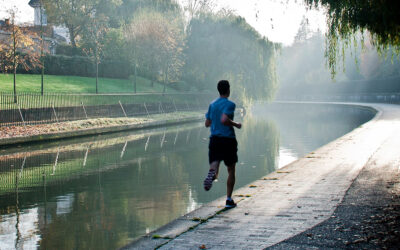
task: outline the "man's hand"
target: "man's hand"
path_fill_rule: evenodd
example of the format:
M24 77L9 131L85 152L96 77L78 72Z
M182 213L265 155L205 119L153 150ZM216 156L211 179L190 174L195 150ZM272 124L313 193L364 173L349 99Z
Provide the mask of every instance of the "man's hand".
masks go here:
M207 119L205 121L205 127L210 127L212 122L211 120Z
M222 114L221 121L221 122L223 125L231 127L235 127L239 129L242 127L241 123L237 123L233 121L230 119L229 118L226 114Z

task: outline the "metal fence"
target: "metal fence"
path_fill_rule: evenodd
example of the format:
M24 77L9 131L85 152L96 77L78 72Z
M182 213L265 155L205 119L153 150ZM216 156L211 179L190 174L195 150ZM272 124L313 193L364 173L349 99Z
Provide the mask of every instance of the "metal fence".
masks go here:
M400 93L362 93L358 94L347 94L325 95L309 95L287 96L281 96L276 100L283 101L322 101L345 102L363 102L386 103L400 103Z
M181 111L187 111L204 110L214 96L209 94L186 93L182 94L148 93L134 94L76 94L54 93L46 93L42 95L39 93L19 93L15 96L9 92L0 92L0 126L17 126L59 122L64 121L70 121L94 118L133 117L147 116L152 114L176 112Z

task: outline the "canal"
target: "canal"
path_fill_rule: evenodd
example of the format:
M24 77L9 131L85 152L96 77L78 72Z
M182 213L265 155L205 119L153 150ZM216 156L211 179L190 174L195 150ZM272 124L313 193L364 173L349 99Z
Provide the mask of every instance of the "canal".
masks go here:
M0 249L115 249L123 246L143 235L225 194L225 184L226 172L223 166L219 179L208 193L203 190L202 183L208 169L207 149L209 131L199 122L172 127L112 134L4 148L0 149ZM338 105L286 104L257 104L243 116L236 114L236 118L242 120L243 130L236 130L239 147L239 161L237 165L237 188L245 185L299 158L325 144L349 132L372 118L374 114L371 110L364 108Z

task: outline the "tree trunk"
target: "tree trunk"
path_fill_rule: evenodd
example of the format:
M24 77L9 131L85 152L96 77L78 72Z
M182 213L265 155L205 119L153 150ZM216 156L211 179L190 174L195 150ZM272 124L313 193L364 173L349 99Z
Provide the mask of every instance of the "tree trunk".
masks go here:
M167 77L167 73L164 73L164 77L163 82L164 83L163 86L163 93L167 92L166 91L166 85Z
M166 91L166 86L168 79L169 64L168 66L167 64L166 70L164 74L165 74L164 76L164 80L163 93L167 92Z
M136 90L137 86L137 66L135 62L134 78L134 93L138 92L137 91L137 88Z
M96 94L98 94L98 62L96 59Z
M43 34L43 8L41 3L40 12L40 27L41 45L41 58L40 56L41 62L41 67L42 65L41 74L41 94L43 97L44 89L44 62L43 51L44 47Z
M15 63L14 63L13 78L13 85L14 99L14 103L17 103L17 99L16 86L16 70Z
M76 45L74 30L74 27L72 26L70 26L68 27L70 39L71 44L73 47L74 48L78 47Z
M98 54L98 48L96 43L96 49L95 54L96 52L95 56L96 70L96 94L98 94L98 66L99 62L97 52Z
M16 57L16 33L14 23L13 24L13 85L14 99L14 103L17 103L16 84L16 70L17 66Z

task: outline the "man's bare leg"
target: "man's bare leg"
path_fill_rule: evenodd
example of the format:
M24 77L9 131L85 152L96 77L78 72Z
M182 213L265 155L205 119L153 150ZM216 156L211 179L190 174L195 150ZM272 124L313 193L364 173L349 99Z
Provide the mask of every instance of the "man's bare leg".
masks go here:
M219 172L220 161L215 161L211 163L210 166L210 170L212 169L216 171L216 173L215 177L217 180Z
M227 185L227 197L230 198L232 197L232 195L235 183L235 164L232 165L227 167L228 172Z
M212 182L217 178L219 170L220 161L215 161L210 164L210 168L208 174L203 183L204 188L207 192L212 186Z

